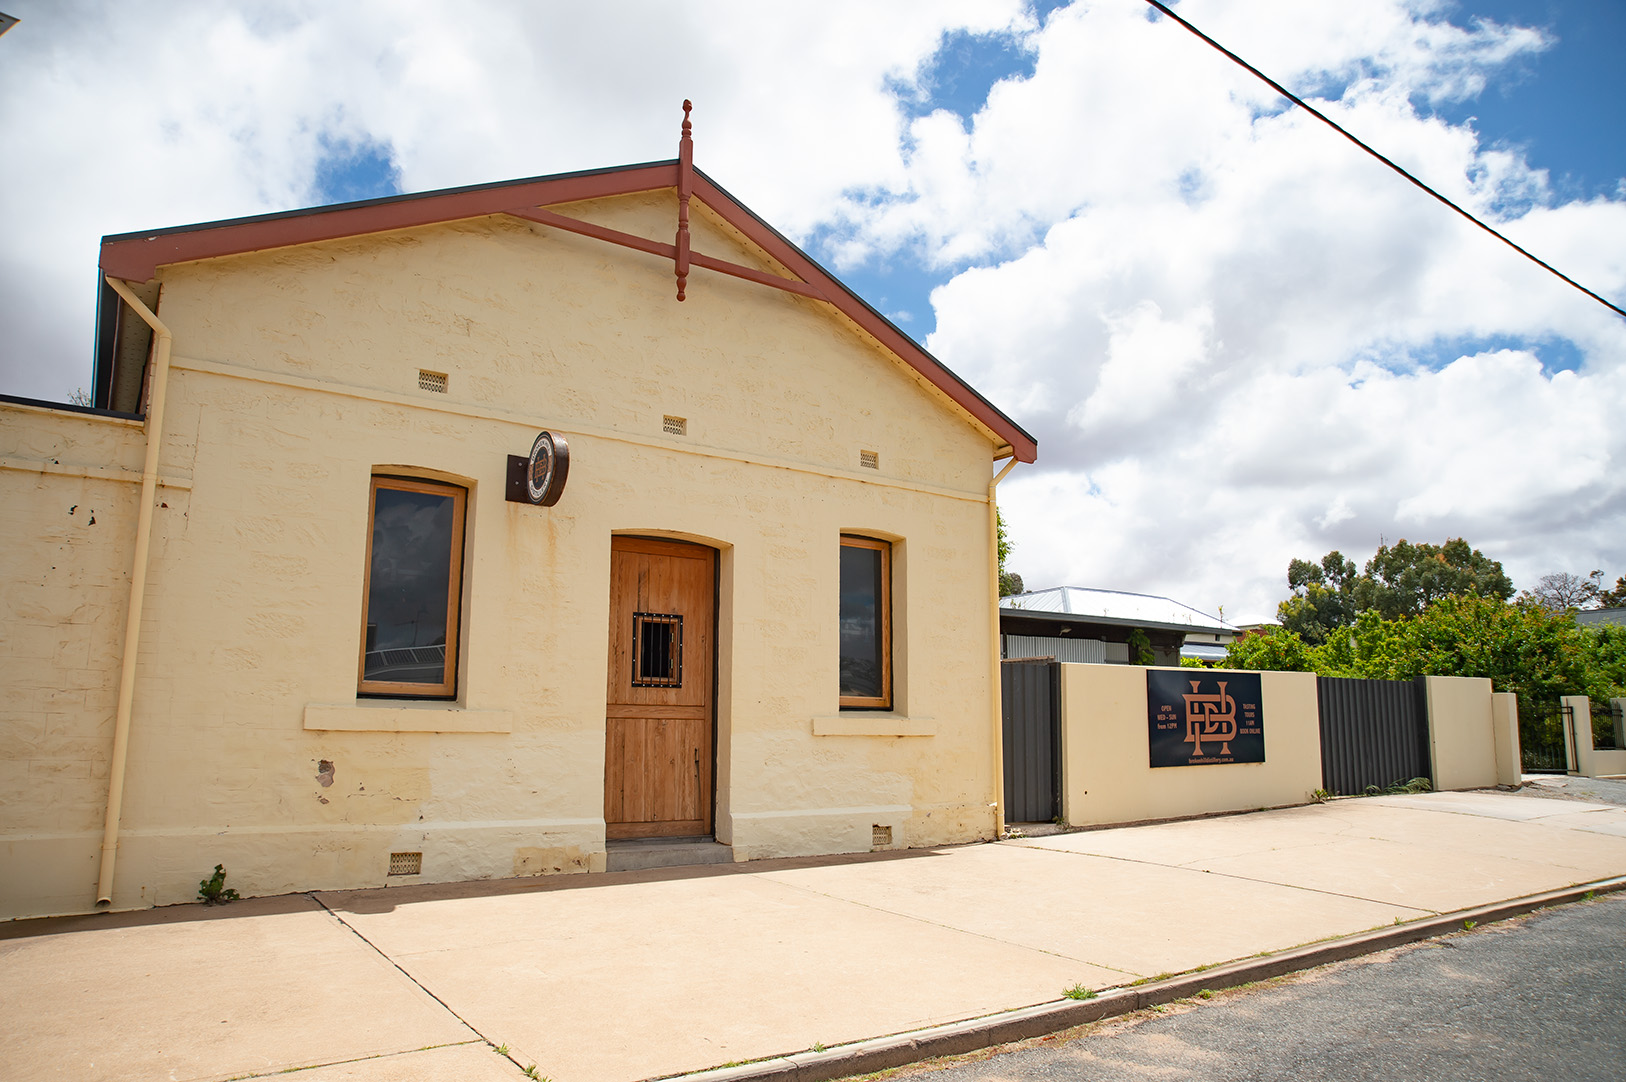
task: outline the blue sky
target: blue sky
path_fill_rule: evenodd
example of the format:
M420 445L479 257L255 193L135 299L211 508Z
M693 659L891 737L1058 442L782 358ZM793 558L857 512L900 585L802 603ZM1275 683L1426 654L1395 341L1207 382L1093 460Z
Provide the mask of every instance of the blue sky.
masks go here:
M1611 0L1484 0L1460 7L1453 21L1466 22L1475 16L1539 27L1554 37L1553 47L1521 62L1475 100L1442 107L1441 114L1458 123L1473 117L1484 141L1521 147L1532 163L1549 171L1560 195L1618 195L1626 167L1626 87L1626 66L1621 63L1620 43L1626 42L1626 5Z
M1478 17L1540 28L1553 37L1552 47L1505 70L1485 92L1468 101L1440 103L1435 111L1454 123L1471 123L1486 144L1519 147L1534 166L1549 170L1556 192L1571 197L1619 196L1626 173L1626 63L1622 63L1619 46L1626 41L1626 3L1595 0L1485 0L1456 6L1450 20L1466 26ZM947 38L920 82L932 91L931 97L910 103L916 116L945 108L969 120L985 103L989 89L1001 79L1031 75L1034 57L1017 46L1010 35L959 34ZM843 280L914 336L924 338L936 325L928 295L944 275L931 273L907 258L899 257L846 270ZM1574 368L1579 361L1574 349L1558 338L1537 344L1553 369ZM1479 348L1469 339L1418 352L1433 362L1456 349ZM1062 5L1046 2L1045 12Z
M674 156L680 100L695 100L696 164L811 253L1040 439L1040 463L1016 470L1000 489L1020 571L1031 586L1075 585L1156 593L1240 619L1268 619L1285 590L1286 562L1338 548L1361 560L1383 539L1465 537L1504 563L1521 587L1547 571L1626 573L1626 321L1487 240L1137 1L837 0L806 9L717 0L706 17L653 0L609 8L512 0L469 0L455 12L429 0L176 1L148 11L101 0L8 0L21 22L0 40L0 184L13 214L0 276L12 304L0 391L58 401L88 380L100 235ZM1180 0L1183 15L1541 256L1607 296L1626 298L1626 5L1613 0L1361 0Z

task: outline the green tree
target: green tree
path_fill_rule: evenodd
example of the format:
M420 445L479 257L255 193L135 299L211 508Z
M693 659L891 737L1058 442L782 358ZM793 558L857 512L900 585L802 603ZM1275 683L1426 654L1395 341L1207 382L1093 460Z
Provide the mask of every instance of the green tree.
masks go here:
M1498 561L1491 560L1461 538L1453 538L1438 546L1427 543L1414 545L1403 539L1393 546L1381 545L1352 588L1357 611L1375 610L1385 619L1418 615L1436 601L1452 595L1470 595L1504 601L1512 596L1515 588Z
M1600 590L1597 600L1600 607L1608 608L1617 607L1626 607L1626 575L1618 577L1613 589L1606 591Z
M1319 565L1295 558L1289 564L1288 581L1294 595L1279 604L1277 616L1282 627L1296 634L1308 644L1322 643L1334 629L1351 624L1356 614L1353 589L1357 576L1356 564L1335 550L1325 555Z
M1355 563L1336 550L1326 554L1319 564L1294 558L1288 566L1288 582L1293 594L1278 606L1278 622L1312 647L1336 639L1335 632L1351 626L1362 612L1374 611L1385 620L1418 615L1439 599L1450 596L1467 595L1506 600L1513 595L1513 586L1499 562L1490 559L1459 537L1440 545L1411 543L1403 539L1391 546L1382 544L1358 575Z
M1020 574L1006 570L1007 557L1014 546L1008 538L1006 526L1002 513L996 509L997 545L998 559L999 596L1003 597L1023 593L1024 585Z
M1527 598L1511 604L1498 598L1448 594L1416 615L1384 620L1374 609L1361 613L1350 627L1314 647L1286 629L1236 640L1228 650L1225 667L1262 670L1311 671L1327 676L1406 680L1425 675L1489 677L1495 690L1516 693L1524 711L1552 704L1562 695L1587 694L1599 703L1626 692L1626 628L1607 628L1600 632L1578 629L1569 614L1552 614Z
M1588 693L1605 705L1608 698L1626 697L1626 626L1602 625L1583 630L1583 650L1586 656L1588 670L1593 681Z
M1262 671L1312 671L1314 667L1311 655L1311 649L1297 633L1283 628L1268 628L1234 640L1227 648L1227 656L1221 667Z
M1151 666L1156 664L1156 657L1148 635L1143 628L1133 628L1126 637L1127 648L1131 663L1142 666Z

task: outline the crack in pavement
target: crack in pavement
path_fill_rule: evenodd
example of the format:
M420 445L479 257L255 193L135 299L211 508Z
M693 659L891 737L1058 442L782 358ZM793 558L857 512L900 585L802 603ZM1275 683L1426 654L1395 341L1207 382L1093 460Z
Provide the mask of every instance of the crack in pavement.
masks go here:
M500 1046L475 1027L448 1003L364 935L361 931L347 921L335 910L313 892L307 895L343 927L365 943L385 961L437 1003L478 1039L496 1052ZM505 1052L500 1054L523 1073L524 1069L512 1055ZM472 1041L452 1043L476 1043Z

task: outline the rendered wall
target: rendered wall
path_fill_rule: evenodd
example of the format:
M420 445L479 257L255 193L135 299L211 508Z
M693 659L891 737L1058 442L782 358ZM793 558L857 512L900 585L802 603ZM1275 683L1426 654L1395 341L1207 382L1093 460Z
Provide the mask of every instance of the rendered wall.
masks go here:
M1491 695L1492 723L1497 785L1517 786L1520 782L1522 773L1522 753L1520 740L1517 698L1513 692L1498 692Z
M1562 705L1571 709L1573 716L1573 728L1567 721L1565 725L1566 745L1573 744L1571 761L1578 763L1578 769L1571 774L1588 777L1611 777L1626 776L1626 749L1596 749L1591 723L1591 704L1588 696L1563 696L1561 700Z
M0 403L0 552L6 553L0 587L0 913L81 911L93 901L118 681L143 446L140 422ZM160 502L184 502L187 478L165 470ZM167 525L154 537L161 546L171 538Z
M1094 825L1131 822L1304 803L1321 784L1318 700L1315 674L1266 672L1260 675L1266 752L1265 763L1210 765L1153 768L1149 766L1146 667L1108 664L1062 664L1061 675L1064 816L1071 825Z
M986 493L991 437L825 305L697 269L677 304L669 262L501 217L165 268L159 314L176 334L159 495L135 703L114 908L189 901L216 862L243 895L602 869L604 715L610 536L622 532L697 540L720 550L716 833L741 858L870 849L873 825L891 826L894 847L972 840L992 833ZM0 483L13 557L6 573L0 728L6 742L0 914L83 911L92 904L137 487L96 474L50 471L49 462L140 465L140 427L0 405ZM451 705L356 700L369 476L384 468L455 481L469 487L459 699ZM837 568L843 531L894 539L895 711L874 715L837 710ZM523 454L542 427L569 437L573 464L563 500L550 510L504 502L506 455ZM620 229L669 240L674 201L638 197L570 209ZM765 266L724 227L697 211L695 250ZM389 852L423 851L422 877L385 880ZM418 389L420 368L449 374L446 395ZM663 415L687 417L687 437L664 435ZM880 470L860 469L859 450L879 451Z
M1487 678L1429 676L1424 677L1433 770L1433 785L1436 790L1455 790L1490 787L1499 783L1496 737L1492 714L1492 682Z

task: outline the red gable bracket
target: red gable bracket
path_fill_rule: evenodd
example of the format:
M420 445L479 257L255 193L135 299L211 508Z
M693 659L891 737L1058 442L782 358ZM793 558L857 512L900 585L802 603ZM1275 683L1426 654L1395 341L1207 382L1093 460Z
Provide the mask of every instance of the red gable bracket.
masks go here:
M682 245L671 245L538 208L516 208L506 212L516 217L672 259L684 271L679 275L680 287L686 283L688 266L692 264L815 299L828 300L824 293L814 286L802 281L784 278L738 264L693 252ZM680 291L677 300L686 299Z

